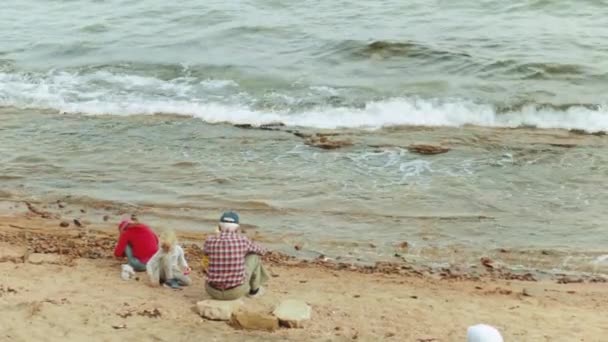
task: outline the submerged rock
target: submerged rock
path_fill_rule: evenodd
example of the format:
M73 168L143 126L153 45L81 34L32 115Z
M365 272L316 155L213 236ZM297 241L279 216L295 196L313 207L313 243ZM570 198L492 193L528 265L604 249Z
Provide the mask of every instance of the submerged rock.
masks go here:
M336 149L344 147L349 147L353 145L352 141L348 140L331 140L325 135L321 136L317 135L308 138L305 142L305 144L311 146L323 149L330 150Z
M412 145L408 146L408 150L413 153L423 154L428 155L441 154L450 151L450 149L449 148L436 145L418 144L414 144L416 145Z

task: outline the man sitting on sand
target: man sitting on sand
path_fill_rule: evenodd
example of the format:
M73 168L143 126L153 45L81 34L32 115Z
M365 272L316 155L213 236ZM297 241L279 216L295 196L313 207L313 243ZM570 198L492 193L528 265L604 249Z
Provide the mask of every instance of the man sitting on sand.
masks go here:
M239 216L234 212L226 212L220 217L219 228L219 234L208 238L205 243L203 251L209 258L209 267L207 271L206 291L212 298L220 300L234 300L247 295L254 298L263 294L262 286L269 279L262 265L260 255L267 253L265 249L259 246L243 235L238 232L239 226Z
M120 236L114 251L115 257L127 257L128 263L135 271L140 272L146 271L146 264L151 257L158 251L158 238L154 232L146 225L141 223L127 220L123 220L119 225Z

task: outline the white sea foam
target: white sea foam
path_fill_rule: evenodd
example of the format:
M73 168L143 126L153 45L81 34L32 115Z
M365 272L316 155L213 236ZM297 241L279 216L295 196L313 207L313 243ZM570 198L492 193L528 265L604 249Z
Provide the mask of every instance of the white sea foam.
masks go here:
M244 101L215 93L218 89L239 87L233 80L207 80L202 82L189 78L180 78L168 81L146 76L122 75L101 71L85 75L62 72L53 72L40 76L10 73L0 73L0 106L11 106L19 108L48 108L64 113L74 113L92 115L137 115L163 113L196 117L211 123L223 122L258 125L279 121L287 125L323 128L375 128L400 125L439 126L454 126L470 125L498 127L534 126L540 128L580 129L592 132L608 130L608 108L604 107L595 110L580 106L561 111L553 109L540 109L529 107L519 111L498 114L492 105L480 104L464 100L434 100L410 98L394 98L368 103L362 108L338 107L328 106L302 110L292 108L283 110L262 110L254 109Z

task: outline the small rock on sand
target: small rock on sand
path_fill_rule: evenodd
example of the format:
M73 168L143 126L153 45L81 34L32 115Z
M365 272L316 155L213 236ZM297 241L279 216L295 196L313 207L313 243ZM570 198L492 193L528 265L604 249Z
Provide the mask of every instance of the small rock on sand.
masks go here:
M71 222L66 221L62 221L59 225L61 226L59 227L69 227L70 223Z
M311 308L309 305L302 301L290 299L282 302L276 307L273 313L279 319L280 325L290 328L303 328L304 322L310 320L311 316Z
M265 314L255 312L245 311L238 311L233 313L230 322L232 326L238 329L253 330L260 330L267 331L271 332L277 330L279 326L279 322L277 318L273 316Z
M29 263L38 265L43 264L62 264L61 256L56 254L55 254L34 253L29 255L28 260Z
M199 314L206 319L223 321L227 321L231 319L233 312L243 305L243 301L240 299L231 301L209 300L205 300L197 302L196 306Z
M0 244L0 262L9 262L20 263L24 261L24 258L28 250L24 247L8 245L9 244Z

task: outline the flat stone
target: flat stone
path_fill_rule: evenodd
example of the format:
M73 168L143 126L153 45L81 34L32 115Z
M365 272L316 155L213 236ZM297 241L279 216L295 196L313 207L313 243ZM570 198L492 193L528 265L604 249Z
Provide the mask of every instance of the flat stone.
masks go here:
M233 313L231 319L231 325L237 329L254 330L260 330L272 332L279 328L279 323L277 318L271 315L254 312L246 311L238 311Z
M24 260L27 250L25 247L9 245L10 244L0 244L0 262L9 262L20 263L24 262Z
M60 255L54 254L33 253L29 255L28 260L29 263L38 265L43 264L63 264L62 259Z
M417 144L408 146L408 150L413 153L423 154L430 155L445 153L449 151L450 151L450 149L446 147L436 145Z
M231 319L233 312L243 305L243 301L240 299L231 301L211 300L205 300L197 302L196 306L199 314L206 319L222 321L227 321Z
M281 326L292 328L302 328L306 321L310 320L311 316L311 307L303 301L290 299L282 302L276 307L273 313L279 320Z

